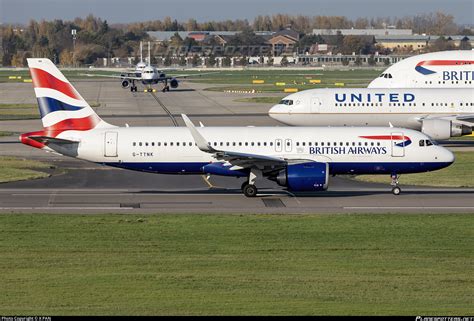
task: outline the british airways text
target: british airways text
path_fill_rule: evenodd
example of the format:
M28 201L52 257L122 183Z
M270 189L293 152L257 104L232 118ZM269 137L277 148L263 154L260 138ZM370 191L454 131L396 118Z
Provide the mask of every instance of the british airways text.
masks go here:
M456 80L457 81L470 81L474 80L474 71L443 71L443 80L446 81Z
M309 153L311 154L326 155L330 154L334 155L341 154L361 155L378 154L382 155L387 153L387 147L309 147Z

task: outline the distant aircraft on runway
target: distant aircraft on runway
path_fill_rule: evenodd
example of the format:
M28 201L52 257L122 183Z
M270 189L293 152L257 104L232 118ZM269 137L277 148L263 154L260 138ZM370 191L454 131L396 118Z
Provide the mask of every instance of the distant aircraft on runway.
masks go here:
M196 128L184 114L183 119L187 127L116 127L102 120L49 59L28 59L29 66L44 128L39 131L22 134L19 139L24 144L48 151L93 162L116 167L153 173L174 174L208 174L248 178L241 187L245 196L252 197L257 195L256 181L264 178L272 180L292 191L319 191L327 189L330 175L349 174L384 174L392 176L393 194L399 195L398 174L433 171L453 164L454 156L449 150L433 144L427 136L419 132L401 128L378 127L374 128L360 127L303 127L299 128L285 127L206 127Z
M396 63L385 70L379 77L375 79L369 84L368 88L469 88L474 89L474 50L456 50L454 51L445 51L428 53L410 57Z
M412 88L408 89L374 88L349 88L345 89L333 88L326 89L311 89L289 95L284 98L269 110L269 116L283 123L296 126L387 126L391 123L395 126L419 130L434 139L446 139L471 134L474 123L474 89L448 89Z
M201 76L208 73L201 73L197 75L187 74L171 76L167 76L163 71L171 70L175 70L175 68L159 69L151 65L151 61L150 42L148 42L148 55L147 64L144 63L142 57L139 65L138 63L134 72L124 72L119 75L111 75L87 74L87 76L96 77L116 78L120 79L122 88L130 88L131 92L137 92L138 89L136 83L141 83L146 86L146 92L153 92L152 86L161 83L162 85L162 92L170 91L170 87L174 89L179 87L179 78L188 78L194 76ZM142 45L140 42L140 50L142 50Z

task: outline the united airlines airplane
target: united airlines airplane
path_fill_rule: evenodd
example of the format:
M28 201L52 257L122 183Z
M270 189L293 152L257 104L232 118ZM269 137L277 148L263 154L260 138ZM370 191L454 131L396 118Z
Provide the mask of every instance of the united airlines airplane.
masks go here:
M446 139L471 134L474 123L474 89L440 89L418 88L396 89L355 88L341 89L331 88L333 89L313 89L307 90L287 96L269 110L269 115L273 118L288 125L303 126L384 126L392 125L421 131L433 139Z
M263 178L272 180L292 191L320 191L328 188L329 175L348 174L386 174L392 178L393 193L397 195L401 192L398 182L398 174L432 171L446 167L453 163L454 157L450 151L434 144L426 135L413 130L386 127L374 128L359 127L321 128L303 127L299 128L263 127L197 127L183 114L186 127L130 127L120 128L109 124L102 120L49 59L27 59L31 74L43 124L43 130L23 134L19 137L22 143L39 149L110 166L153 173L172 174L207 174L248 178L242 186L243 193L250 198L257 195L256 181Z
M435 52L413 56L405 59L387 68L379 77L375 79L369 84L368 88L469 88L474 89L474 50L457 50L455 51L447 51Z

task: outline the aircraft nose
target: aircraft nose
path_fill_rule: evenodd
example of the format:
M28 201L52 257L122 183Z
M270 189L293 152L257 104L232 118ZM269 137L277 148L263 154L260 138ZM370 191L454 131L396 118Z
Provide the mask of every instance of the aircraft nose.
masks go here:
M455 160L455 155L449 150L445 148L442 149L444 149L442 155L442 160L447 163L452 164Z
M270 117L274 119L279 120L281 114L284 113L284 106L280 104L277 104L270 108L269 112L268 112Z

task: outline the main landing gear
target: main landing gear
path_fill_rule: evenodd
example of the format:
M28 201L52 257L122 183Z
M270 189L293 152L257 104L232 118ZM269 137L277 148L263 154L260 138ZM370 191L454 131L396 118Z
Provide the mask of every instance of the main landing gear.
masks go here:
M130 89L131 92L137 92L137 85L136 87L135 82L133 79L132 82Z
M401 188L399 186L399 175L395 174L391 174L391 186L393 186L392 189L392 193L395 195L399 195L401 192Z
M162 90L163 94L165 92L169 92L170 90L170 86L169 86L167 81L165 81L163 85Z
M255 185L255 181L257 177L257 172L254 170L252 170L249 175L249 179L243 183L241 187L243 194L247 197L256 197L258 192L258 190L256 186Z

